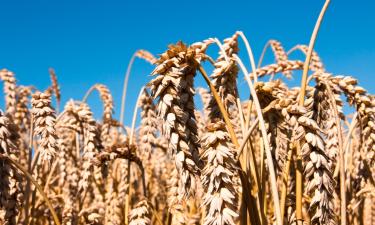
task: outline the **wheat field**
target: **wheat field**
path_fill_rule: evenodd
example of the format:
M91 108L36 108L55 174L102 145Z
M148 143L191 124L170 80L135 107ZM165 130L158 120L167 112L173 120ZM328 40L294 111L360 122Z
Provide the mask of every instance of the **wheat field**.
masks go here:
M21 85L14 73L6 69L0 70L6 108L0 112L0 182L0 224L54 224L173 225L177 224L196 225L238 225L336 224L375 225L375 96L367 92L353 76L336 74L326 69L319 55L313 48L328 0L318 19L309 45L298 44L287 51L277 39L268 41L256 66L250 45L243 32L239 31L223 40L212 38L189 44L180 41L167 47L166 51L157 57L145 50L136 51L130 61L125 78L121 105L120 119L115 118L112 92L103 84L94 84L83 98L62 103L58 77L53 69L49 70L51 85L47 90L38 90L31 84ZM125 115L126 100L128 82L132 64L137 58L154 65L151 79L140 91L133 115ZM95 118L86 100L94 92L98 93L103 107L101 119ZM273 53L274 63L265 65L261 62L268 51ZM239 52L248 54L251 67L247 68ZM193 81L201 76L206 83L205 87L197 87ZM124 117L133 118L131 126L124 125ZM247 83L247 91L236 86L243 81ZM207 54L208 48L217 49L217 55ZM243 91L250 92L250 98L240 98ZM291 85L290 79L299 80L301 85ZM213 71L208 71L202 64L210 64ZM294 57L296 52L302 53L300 58ZM247 47L240 51L240 43ZM197 99L203 104L199 108ZM140 124L135 123L140 116Z

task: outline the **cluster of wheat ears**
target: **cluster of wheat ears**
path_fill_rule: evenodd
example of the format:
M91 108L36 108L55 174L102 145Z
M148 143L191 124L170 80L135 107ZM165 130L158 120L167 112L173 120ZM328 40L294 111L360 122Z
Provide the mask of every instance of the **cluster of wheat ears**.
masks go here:
M5 110L0 113L0 224L166 224L242 225L291 224L375 224L375 97L357 84L357 80L350 76L338 76L328 73L313 46L325 8L323 8L309 46L297 45L286 52L279 41L271 40L264 47L272 49L276 63L264 66L255 64L250 45L241 31L221 42L216 37L189 45L179 42L170 46L158 59L145 50L138 50L131 59L125 79L120 119L116 120L113 115L114 105L110 90L103 84L95 84L81 101L69 100L59 112L61 93L55 72L50 69L51 87L42 92L31 86L18 85L13 73L5 69L0 71L0 77L4 84ZM126 89L132 63L137 57L155 65L152 80L140 91L131 127L123 126ZM85 100L93 91L97 91L103 104L103 115L100 121L96 120ZM238 74L243 74L250 91L250 98L240 101L237 85ZM251 73L246 69L238 54L241 39L249 54ZM298 79L295 73L302 70L301 86L288 87L288 78ZM201 74L207 83L208 89L194 87L194 79ZM219 47L217 60L212 59L205 51L214 44ZM301 51L306 57L305 62L291 59L291 53ZM202 66L203 61L214 67L210 77ZM202 110L196 107L193 99L196 94L201 96ZM137 109L140 109L141 123L135 128Z

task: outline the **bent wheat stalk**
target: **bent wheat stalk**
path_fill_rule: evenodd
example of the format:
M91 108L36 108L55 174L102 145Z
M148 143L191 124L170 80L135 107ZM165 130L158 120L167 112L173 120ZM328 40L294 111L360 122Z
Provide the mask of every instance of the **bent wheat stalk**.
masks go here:
M126 102L126 96L128 84L129 79L132 66L136 58L137 57L142 58L149 62L149 63L154 64L156 61L152 54L144 50L137 50L132 56L130 60L126 71L123 85L123 89L121 101L120 116L120 121L119 121L122 125L124 122L124 117Z

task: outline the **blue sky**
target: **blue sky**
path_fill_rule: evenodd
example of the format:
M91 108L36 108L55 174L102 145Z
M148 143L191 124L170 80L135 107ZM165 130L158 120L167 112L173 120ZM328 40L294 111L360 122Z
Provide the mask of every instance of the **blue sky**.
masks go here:
M47 88L49 84L48 67L55 68L62 91L62 95L64 102L70 98L81 99L88 88L96 83L103 83L111 89L116 105L116 115L119 116L123 75L132 54L138 49L146 49L155 54L162 53L168 44L181 40L190 43L212 37L223 39L230 36L237 30L241 30L246 34L252 45L255 56L258 59L264 44L270 39L277 39L288 49L299 43L308 44L316 19L323 4L324 0L285 0L241 1L237 0L225 1L139 1L74 1L70 0L60 1L45 0L27 1L16 0L10 1L0 0L0 68L6 68L15 72L19 83L26 85L32 84L41 89ZM358 78L362 86L374 93L375 89L375 28L375 2L370 0L333 0L327 12L325 20L322 25L316 45L316 49L330 72L337 74L349 74ZM138 59L134 65L130 82L126 118L127 124L131 119L131 114L139 89L150 79L148 75L153 67ZM95 112L101 112L100 104L93 95L89 102ZM266 63L272 62L272 55L269 51ZM246 64L248 59L243 54Z

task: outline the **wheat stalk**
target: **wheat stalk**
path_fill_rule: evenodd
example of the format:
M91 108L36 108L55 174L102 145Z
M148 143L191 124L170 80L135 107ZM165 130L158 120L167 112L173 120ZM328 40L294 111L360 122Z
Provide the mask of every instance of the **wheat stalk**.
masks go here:
M147 51L145 50L137 50L132 56L130 60L125 74L124 79L123 89L121 102L120 119L120 123L123 124L124 122L124 117L126 102L126 96L128 84L129 79L132 66L136 58L138 57L145 60L153 65L156 61L153 55Z
M302 106L304 103L305 94L307 83L307 75L309 68L311 57L315 43L316 38L319 31L320 26L330 2L330 0L326 0L323 6L315 26L310 40L309 47L304 64L302 77L301 84L301 93L299 99L299 106ZM302 157L300 149L298 145L296 153L297 157L297 161L296 186L296 218L299 224L302 220L302 181L303 179L302 174L301 157ZM345 221L344 223L341 225L345 225Z
M237 139L242 139L242 133L239 121L238 110L236 100L238 97L237 78L238 68L232 55L238 53L238 34L234 34L232 37L225 39L220 52L219 51L219 56L214 65L214 69L211 75L212 83L217 91L223 103L225 108L229 113L229 117L231 121L235 131ZM208 116L210 119L218 117L220 115L220 111L215 102L216 101L212 96L210 102L210 113Z
M249 78L248 75L249 74L238 56L235 56L237 62L240 66L242 70L249 85L252 97L253 97L257 112L257 116L259 119L259 123L265 150L266 154L266 158L270 175L270 179L273 199L275 210L277 224L282 224L281 212L280 208L279 199L278 193L276 185L276 177L274 169L274 164L272 160L272 156L265 126L260 104L255 90L252 83ZM255 66L253 63L252 66L253 70L255 70Z

